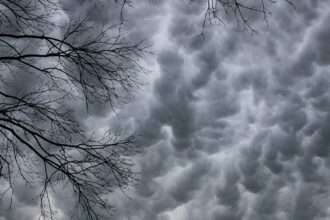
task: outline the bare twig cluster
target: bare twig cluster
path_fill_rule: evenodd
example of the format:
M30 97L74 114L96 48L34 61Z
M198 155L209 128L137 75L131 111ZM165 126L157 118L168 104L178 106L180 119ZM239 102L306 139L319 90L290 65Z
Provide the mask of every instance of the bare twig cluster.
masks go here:
M132 43L128 42L120 28L116 26L96 25L87 18L79 20L72 19L64 25L60 25L51 17L63 12L56 1L48 0L0 0L0 138L0 178L8 182L9 189L1 193L14 193L13 180L18 178L30 185L41 183L40 199L41 217L55 219L55 215L50 198L53 191L60 186L72 189L75 199L74 214L83 210L87 219L99 219L99 209L112 211L112 204L104 197L117 187L123 189L136 181L130 156L134 149L134 135L116 134L107 130L103 135L86 133L77 119L69 102L78 99L84 101L87 108L94 103L108 103L113 109L116 102L126 100L139 86L137 75L146 71L139 63L139 58L147 51L142 42ZM23 74L31 76L31 80L35 80L35 86L23 89L10 89L7 85L8 78L19 77Z
M225 25L225 23L221 16L225 14L235 17L238 27L249 31L253 34L258 33L256 29L251 25L249 15L261 15L263 21L268 25L268 17L272 14L269 9L269 5L277 2L274 0L253 0L249 1L229 0L206 0L206 8L204 16L203 27L204 32L205 25L208 24L214 25L221 24ZM294 7L291 0L284 0L287 2L293 7Z

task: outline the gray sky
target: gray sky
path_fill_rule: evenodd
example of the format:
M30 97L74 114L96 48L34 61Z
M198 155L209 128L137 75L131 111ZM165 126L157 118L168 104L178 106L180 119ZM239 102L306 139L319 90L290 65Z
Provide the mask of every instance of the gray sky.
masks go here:
M330 218L330 154L330 43L330 4L325 0L307 0L293 1L296 9L291 8L285 1L279 1L271 7L272 14L268 26L258 18L252 23L260 34L252 36L250 32L238 29L234 19L225 17L226 26L205 27L205 38L200 37L203 21L203 5L198 1L190 2L170 0L154 4L142 1L127 9L125 15L127 19L126 29L131 40L145 39L152 44L155 54L142 62L152 73L140 77L146 83L134 100L119 110L120 118L110 112L96 109L84 122L98 128L106 127L135 130L141 135L138 140L141 152L134 159L141 173L138 186L127 191L128 198L118 191L110 197L117 209L112 219L127 220L325 220ZM17 203L12 213L0 219L35 219L33 213L39 208L24 197L27 192L18 193ZM58 192L54 197L54 204L59 209L58 219L66 219L65 215L70 200L65 197L65 192ZM103 0L102 6L93 15L96 20L112 19L114 7ZM67 2L66 7L77 8L76 13L82 13L86 4L72 0Z

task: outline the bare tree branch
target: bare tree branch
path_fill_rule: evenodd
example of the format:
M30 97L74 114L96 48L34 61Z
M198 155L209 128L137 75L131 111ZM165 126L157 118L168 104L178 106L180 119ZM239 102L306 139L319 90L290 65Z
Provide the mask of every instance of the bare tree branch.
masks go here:
M95 103L107 103L113 110L118 102L126 102L141 84L137 75L148 72L139 64L139 59L146 53L147 49L143 42L130 43L119 26L109 25L96 25L87 17L80 19L72 19L65 25L59 26L52 16L63 12L55 0L0 0L0 166L0 178L8 182L9 188L2 192L2 199L9 191L14 197L13 176L32 186L41 183L43 187L39 195L41 218L56 219L51 199L52 192L60 186L71 188L75 199L72 215L84 212L87 219L98 219L106 209L110 213L113 209L112 204L105 197L116 188L123 190L137 181L131 156L137 152L134 143L135 134L125 132L118 134L109 130L102 134L88 134L77 119L73 110L67 103L76 100L84 100L87 109ZM7 85L6 80L11 77L19 77L23 75L35 81L35 86L11 91ZM124 6L130 1L118 2L122 20Z
M249 31L253 34L258 34L258 32L253 26L250 22L251 17L250 19L249 15L253 15L256 16L260 15L263 21L268 25L268 17L272 15L270 9L271 5L277 2L274 0L254 0L249 1L229 0L205 0L205 7L206 9L204 14L204 18L202 30L202 35L203 35L205 27L208 23L210 25L215 25L220 24L225 25L225 23L222 16L224 15L233 16L236 20L238 28ZM294 7L293 2L289 0L285 0L290 6Z

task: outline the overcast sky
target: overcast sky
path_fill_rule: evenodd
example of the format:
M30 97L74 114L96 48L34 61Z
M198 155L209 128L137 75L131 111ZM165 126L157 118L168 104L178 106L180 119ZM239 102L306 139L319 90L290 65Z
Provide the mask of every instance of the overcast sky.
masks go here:
M118 209L111 219L120 220L324 220L330 219L330 59L330 3L326 0L296 0L294 9L281 0L270 8L272 12L268 26L257 18L252 23L260 35L254 35L237 27L234 19L224 16L225 26L206 27L204 38L200 36L203 23L203 5L198 1L188 2L177 0L166 0L151 4L143 1L135 3L133 8L127 8L125 15L127 19L126 28L131 40L145 39L153 45L154 55L142 62L152 73L141 77L145 84L133 102L123 106L119 112L120 118L104 110L96 111L85 122L94 126L133 130L140 134L138 141L141 153L135 157L137 168L141 173L138 186L127 191L129 198L119 192L109 197ZM18 196L17 209L0 220L34 220L32 213L38 209L35 203L28 202L24 196ZM92 15L97 20L112 19L114 11L112 4L102 1L102 5ZM66 219L65 214L70 206L63 192L58 192L54 199L62 219ZM76 13L81 13L85 5L79 1L70 0L65 7L77 8Z

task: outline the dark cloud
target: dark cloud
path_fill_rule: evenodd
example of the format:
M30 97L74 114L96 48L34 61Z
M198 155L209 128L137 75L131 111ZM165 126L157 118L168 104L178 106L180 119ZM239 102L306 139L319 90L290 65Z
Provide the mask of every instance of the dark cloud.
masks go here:
M322 9L324 2L304 1L294 10L283 3L276 5L273 17L270 21L269 29L265 29L262 36L251 37L234 29L213 28L208 38L202 41L198 40L200 20L197 15L200 8L193 4L184 8L179 4L173 4L167 12L171 14L168 26L168 39L161 38L167 45L160 44L160 54L157 59L161 75L155 79L153 94L155 101L149 102L149 115L144 121L136 120L137 125L145 132L149 131L150 137L144 139L146 155L153 151L153 158L159 159L157 164L153 159L152 166L143 161L143 186L134 192L132 197L138 201L148 201L146 205L139 206L144 214L124 214L124 207L117 218L138 219L188 219L326 219L329 215L324 207L316 200L329 201L328 191L329 175L324 173L328 159L328 102L327 96L329 83L324 66L328 64L326 40L328 33L325 22L327 17L328 10ZM151 189L152 193L144 194L142 189ZM146 160L151 157L139 155ZM156 205L149 205L152 200Z
M330 12L328 1L303 0L294 2L296 10L281 0L272 7L273 16L269 20L268 29L255 18L251 18L261 34L256 36L237 30L236 25L205 27L205 38L200 36L203 21L201 1L182 2L166 1L153 5L144 2L127 9L128 23L126 27L130 39L147 39L153 42L157 54L146 63L154 72L146 77L148 84L137 96L135 101L123 107L119 113L124 117L117 119L96 105L93 121L97 124L104 116L109 127L134 129L141 135L138 139L141 152L134 158L141 173L138 185L127 192L130 199L116 192L110 197L117 206L117 211L113 218L123 220L198 220L202 219L223 220L327 220L330 215L327 205L330 201L329 151L330 137L329 120L330 116L329 43L330 31L328 23ZM96 20L111 19L111 3L102 2L102 10L97 11L99 15L93 14ZM65 204L70 202L60 193L56 198L60 209L66 214ZM74 9L79 3L72 1L64 4ZM10 219L19 216L22 211L18 211ZM19 200L24 203L26 198L22 195ZM225 21L231 21L231 17L225 17Z

